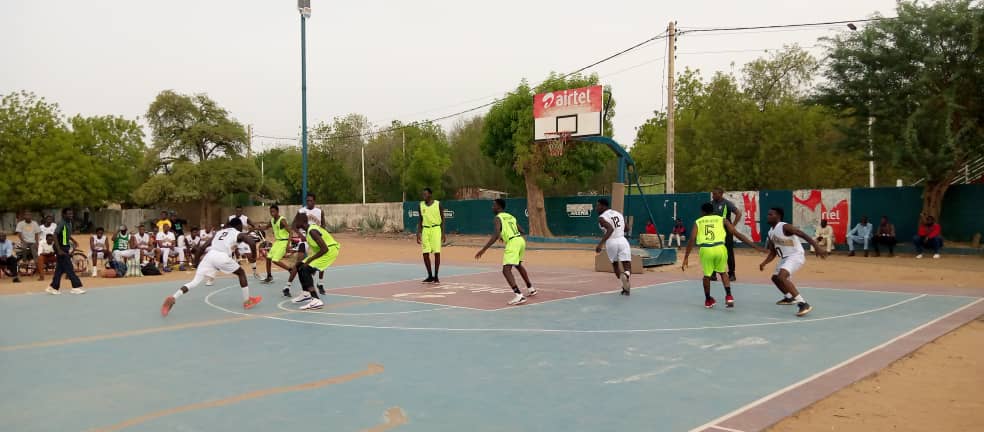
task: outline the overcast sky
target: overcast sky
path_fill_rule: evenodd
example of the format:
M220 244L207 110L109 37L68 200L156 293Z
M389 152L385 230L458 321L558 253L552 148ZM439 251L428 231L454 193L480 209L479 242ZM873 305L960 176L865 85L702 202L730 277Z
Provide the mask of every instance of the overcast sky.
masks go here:
M551 71L572 71L664 31L670 19L683 28L800 23L865 18L876 12L893 17L895 1L887 0L622 1L501 0L484 2L456 0L344 1L312 0L313 14L307 26L309 124L349 113L362 113L379 126L398 119L407 122L441 116L487 102L515 87L522 77L536 84ZM59 104L66 115L121 115L132 118L143 115L156 94L164 89L208 94L259 135L296 137L300 128L300 24L295 0L46 0L3 0L0 4L0 93L27 89ZM593 69L613 88L616 101L615 139L630 146L638 126L665 104L665 41L658 41ZM818 37L847 29L840 25L819 29L682 36L678 43L677 69L698 68L707 76L716 70L740 72L741 65L787 43L813 48ZM258 137L254 142L259 148L284 143ZM450 120L442 123L447 131L454 122ZM821 55L820 46L809 50Z

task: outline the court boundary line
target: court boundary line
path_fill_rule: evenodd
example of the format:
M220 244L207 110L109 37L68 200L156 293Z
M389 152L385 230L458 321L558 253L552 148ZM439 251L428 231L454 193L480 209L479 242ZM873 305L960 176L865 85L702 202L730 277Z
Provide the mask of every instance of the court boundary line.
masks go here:
M409 314L453 309L453 306L447 306L429 309L414 310L408 311L386 312L362 313L323 312L319 310L305 310L289 309L284 306L287 302L291 302L291 299L286 299L277 304L278 309L290 312L315 313L322 315L353 316L377 316ZM378 302L385 302L388 300L378 299Z
M799 319L771 322L738 324L722 326L689 327L675 328L645 329L546 329L524 328L452 328L430 327L381 326L358 324L322 322L292 319L275 316L259 316L267 319L304 324L330 327L372 329L379 330L428 331L454 333L541 333L550 334L558 333L575 334L621 334L644 333L668 333L672 332L714 330L736 328L762 327L776 325L797 324L817 322L848 318L884 311L929 296L928 294L921 294L894 303L876 308L841 315L809 319ZM203 299L207 305L225 312L238 315L252 315L230 310L211 302L210 297L215 294L230 288L227 287L209 294ZM984 300L984 298L958 309L958 311Z
M876 351L880 350L958 313L984 302L984 298L978 298L977 300L956 309L899 335L885 342L847 359L831 367L773 392L711 421L689 430L689 432L700 432L710 428L719 428L718 424L733 418L793 390L850 364ZM920 347L926 344L921 344Z

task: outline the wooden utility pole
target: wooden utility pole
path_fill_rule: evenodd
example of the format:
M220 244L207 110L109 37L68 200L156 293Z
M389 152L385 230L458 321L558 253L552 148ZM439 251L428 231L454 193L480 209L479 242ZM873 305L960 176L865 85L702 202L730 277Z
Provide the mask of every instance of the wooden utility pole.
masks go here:
M674 78L675 42L676 35L675 22L671 21L668 26L667 32L668 36L667 40L668 45L667 66L668 73L667 78L667 136L666 177L665 181L666 187L666 193L675 193L675 139L675 82Z
M252 125L248 123L247 128L247 158L252 158L252 142L253 136Z

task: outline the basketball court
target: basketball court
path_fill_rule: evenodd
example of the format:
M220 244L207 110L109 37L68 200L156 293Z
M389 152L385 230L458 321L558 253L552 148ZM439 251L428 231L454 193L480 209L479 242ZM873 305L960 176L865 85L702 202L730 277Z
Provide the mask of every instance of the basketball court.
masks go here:
M251 286L266 299L257 308L243 313L236 279L224 278L182 297L168 318L158 316L160 300L175 290L175 283L149 283L94 290L84 296L12 295L0 303L4 331L0 345L1 416L8 430L164 431L253 430L424 431L581 430L756 431L868 374L982 313L984 302L976 297L909 292L803 287L816 309L805 318L795 318L793 307L774 305L778 292L770 286L736 282L737 308L704 309L698 281L677 279L683 274L649 273L637 275L631 297L618 296L617 281L608 274L576 269L530 270L540 294L523 306L505 307L510 295L496 267L444 266L441 285L424 285L406 277L420 273L419 264L375 263L331 268L326 276L330 290L324 310L302 312L278 294L286 274L277 272L275 284Z

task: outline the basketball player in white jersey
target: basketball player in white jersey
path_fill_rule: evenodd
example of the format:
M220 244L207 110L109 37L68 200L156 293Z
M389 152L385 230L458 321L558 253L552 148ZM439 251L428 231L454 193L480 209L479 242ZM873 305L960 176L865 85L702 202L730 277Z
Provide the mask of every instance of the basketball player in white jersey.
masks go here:
M309 192L305 198L305 206L300 209L299 213L306 215L308 219L309 224L317 225L321 227L325 227L325 221L323 211L315 205L315 194ZM325 294L323 283L324 277L324 271L319 271L317 287L319 293L323 295ZM290 284L285 288L285 292L289 292Z
M784 209L777 207L773 207L768 212L767 221L771 228L768 234L768 244L769 254L760 265L760 272L778 255L780 260L771 279L784 296L775 304L780 305L791 305L796 304L798 308L797 316L804 316L812 310L812 306L807 303L791 280L791 275L797 271L805 262L805 253L801 242L797 237L801 238L813 246L818 257L825 259L827 255L826 249L820 247L814 239L793 225L782 222L784 215Z
M211 250L204 255L196 271L194 279L183 286L171 296L166 298L161 309L162 316L167 316L178 298L199 284L210 275L214 275L216 271L237 275L242 289L243 305L244 309L251 309L262 301L262 296L250 297L246 272L232 256L234 250L240 242L248 244L252 253L251 257L256 257L256 248L255 241L248 235L242 232L242 223L238 218L229 221L225 229L216 232L211 244ZM251 258L251 263L255 265L255 258Z
M596 253L600 253L603 246L612 264L615 277L621 281L621 295L630 295L631 255L630 245L624 235L625 219L621 213L611 209L608 199L602 198L597 201L596 209L600 216L598 220L599 226L605 233L596 248Z

